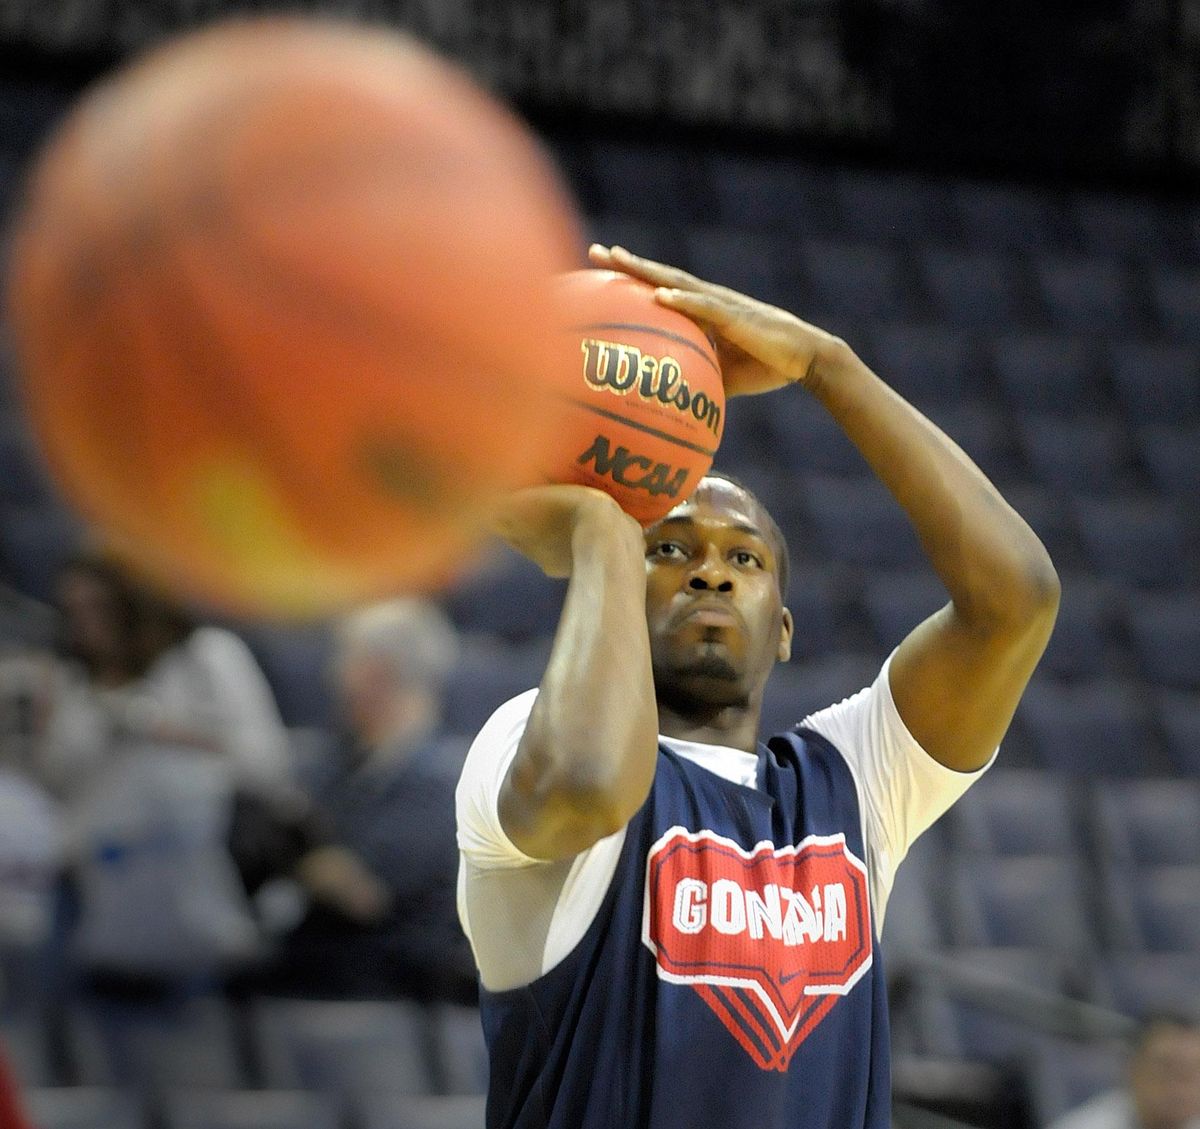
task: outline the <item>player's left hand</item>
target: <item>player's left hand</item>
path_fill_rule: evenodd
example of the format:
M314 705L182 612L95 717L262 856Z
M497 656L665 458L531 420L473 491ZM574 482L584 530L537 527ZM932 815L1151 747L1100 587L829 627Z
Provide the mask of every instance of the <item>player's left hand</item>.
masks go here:
M593 266L622 272L656 287L656 300L662 305L680 312L696 321L715 341L727 397L767 392L792 383L812 385L823 362L847 348L841 340L786 311L717 284L704 281L682 270L639 257L620 247L605 247L594 243L588 253Z

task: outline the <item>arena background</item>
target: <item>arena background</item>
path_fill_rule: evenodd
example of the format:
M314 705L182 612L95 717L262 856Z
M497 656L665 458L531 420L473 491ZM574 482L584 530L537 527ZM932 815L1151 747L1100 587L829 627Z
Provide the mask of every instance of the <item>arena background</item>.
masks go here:
M778 303L846 337L880 372L966 448L1046 541L1064 579L1060 623L994 772L920 842L903 869L890 907L884 946L892 985L897 1125L1038 1127L1120 1077L1121 1038L1144 1010L1195 1005L1200 992L1200 197L1200 2L1180 0L989 4L927 0L544 1L532 0L365 0L320 7L410 29L456 58L522 110L555 152L598 240L619 243ZM768 715L796 715L859 688L910 625L942 601L898 512L816 406L799 398L735 403L719 464L745 478L781 518L795 550L792 606L799 624L797 654L775 677ZM0 192L8 202L33 147L82 86L137 47L225 12L278 6L205 0L0 0ZM96 1125L199 1126L173 1117L169 1092L198 1083L218 1030L253 1040L242 1019L204 1013L151 1017L139 1052L154 1060L155 1088L143 1094L87 1056L72 1055L70 1003L47 1007L19 954L0 1001L0 1032L48 1127L67 1123L58 1091L87 1084ZM468 734L499 700L536 682L562 590L510 555L501 554L443 601L468 641L447 700L451 727ZM5 376L0 401L0 645L13 649L50 638L52 575L81 533L40 469ZM287 630L237 623L263 664L299 745L333 721L323 678L325 629ZM464 1096L408 1105L448 1129L478 1114L470 1014L444 1021L453 1066L428 1087ZM405 1114L368 1123L371 1096L334 1088L294 1114L307 1127L344 1113L363 1129L408 1125ZM20 756L21 711L6 701L4 756ZM370 1054L430 1031L426 1015L408 1035L385 1023ZM222 1085L269 1088L273 1080L235 1066Z

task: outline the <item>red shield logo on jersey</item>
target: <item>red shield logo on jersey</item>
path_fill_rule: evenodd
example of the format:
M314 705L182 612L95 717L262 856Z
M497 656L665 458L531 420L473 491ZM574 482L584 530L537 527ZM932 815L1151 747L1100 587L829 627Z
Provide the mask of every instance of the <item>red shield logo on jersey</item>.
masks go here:
M656 956L658 977L673 983L691 985L762 1069L785 1070L796 1049L871 966L873 949L865 865L847 849L844 835L808 837L798 845L780 848L766 842L749 851L721 836L674 827L652 847L647 862L642 940Z

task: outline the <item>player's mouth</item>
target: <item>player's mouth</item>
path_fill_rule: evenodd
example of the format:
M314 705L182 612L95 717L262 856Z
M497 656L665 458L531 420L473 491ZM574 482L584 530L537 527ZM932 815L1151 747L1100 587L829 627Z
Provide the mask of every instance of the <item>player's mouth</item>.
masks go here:
M684 609L676 620L676 627L684 625L717 628L743 628L740 617L728 605L707 601Z

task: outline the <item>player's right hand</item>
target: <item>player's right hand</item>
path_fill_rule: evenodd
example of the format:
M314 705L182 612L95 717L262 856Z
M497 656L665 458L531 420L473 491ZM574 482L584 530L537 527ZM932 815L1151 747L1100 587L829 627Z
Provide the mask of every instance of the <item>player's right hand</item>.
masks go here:
M550 577L563 578L571 575L574 558L577 533L582 530L601 532L606 540L630 540L638 553L645 552L641 529L635 519L625 513L609 495L595 488L569 484L552 484L524 489L507 496L500 505L492 522L492 529L513 547L533 561Z

